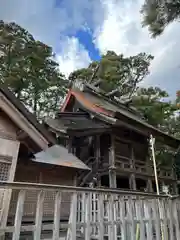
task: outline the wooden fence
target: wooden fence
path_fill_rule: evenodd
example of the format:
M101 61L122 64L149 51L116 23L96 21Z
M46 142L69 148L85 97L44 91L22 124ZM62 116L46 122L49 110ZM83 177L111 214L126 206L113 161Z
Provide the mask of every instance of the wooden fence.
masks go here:
M19 240L20 239L33 239L37 240L44 239L52 239L56 240L62 239L71 240L82 239L87 240L94 239L105 240L103 239L114 240L180 240L180 200L177 198L170 198L166 196L159 196L146 193L135 193L124 191L100 189L94 189L63 186L23 183L10 183L0 182L0 188L1 192L6 191L18 191L18 198L15 211L14 220L3 225L0 224L0 234L5 235L7 239ZM36 208L34 216L34 221L28 223L23 220L24 212L23 210L27 200L26 196L29 191L36 191L37 195ZM46 192L55 195L52 222L46 222L43 218L44 200ZM69 220L69 222L62 222L61 213L63 207L62 202L62 198L63 194L68 194L72 198ZM64 239L62 236L64 230ZM3 208L1 212L3 215Z

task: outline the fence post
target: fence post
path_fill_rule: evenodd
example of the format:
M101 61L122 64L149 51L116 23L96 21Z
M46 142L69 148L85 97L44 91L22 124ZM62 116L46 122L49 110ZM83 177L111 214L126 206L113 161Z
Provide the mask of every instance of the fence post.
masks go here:
M59 240L60 223L60 212L61 208L60 210L61 206L61 192L57 192L55 198L54 214L54 218L53 233L53 240Z
M41 229L42 223L43 211L44 195L44 191L40 191L38 195L37 205L36 212L35 227L34 236L34 240L39 240L41 236Z
M92 199L92 195L91 193L87 193L86 196L85 206L86 210L85 215L86 213L85 218L85 222L86 226L85 229L85 240L89 240L90 238L91 230L90 221L91 217L91 213L92 207L91 209Z
M20 190L18 197L17 207L16 208L15 221L14 225L15 229L14 230L12 239L15 240L19 240L20 236L20 231L22 218L23 214L23 210L25 198L25 192L26 194L25 190Z
M104 197L103 199L104 195L103 194L99 194L98 203L98 211L99 227L99 232L98 237L99 235L98 239L100 240L104 240Z

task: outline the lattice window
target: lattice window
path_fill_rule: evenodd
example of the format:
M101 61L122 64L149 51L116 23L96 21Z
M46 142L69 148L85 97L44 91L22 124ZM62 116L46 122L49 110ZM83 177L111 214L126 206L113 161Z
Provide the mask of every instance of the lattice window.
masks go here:
M7 181L8 179L9 174L10 164L8 163L0 162L0 181Z

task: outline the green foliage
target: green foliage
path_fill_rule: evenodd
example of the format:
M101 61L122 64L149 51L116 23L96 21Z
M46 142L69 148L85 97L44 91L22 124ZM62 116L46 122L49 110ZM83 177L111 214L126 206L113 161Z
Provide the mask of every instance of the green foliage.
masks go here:
M169 101L168 98L169 97L167 92L163 91L159 88L150 87L149 89L142 88L138 90L136 94L133 98L133 105L143 114L145 118L148 123L171 135L176 137L180 137L180 123L179 118L177 114L178 107L175 101ZM173 149L158 142L157 141L155 145L156 149L156 159L159 166L172 166L173 161L175 153L175 149Z
M141 13L143 14L143 26L148 26L149 30L153 37L160 36L158 35L162 34L167 25L176 20L179 20L180 16L180 0L145 0L145 2L143 6L142 7Z
M133 99L133 103L136 107L138 110L142 112L147 122L156 127L160 127L163 128L165 122L170 120L169 119L173 116L172 115L177 109L177 104L167 100L168 96L169 97L167 92L163 91L159 88L155 87L157 88L149 87L151 88L140 88L136 93L136 94Z
M48 115L53 112L56 111L65 93L66 79L58 70L58 63L54 59L52 48L33 38L34 37L24 29L14 23L5 23L0 20L0 53L1 51L0 60L0 82L5 83L15 94L38 118L42 118L44 115Z
M141 53L135 56L127 57L122 55L118 55L114 52L108 51L106 55L103 55L100 61L91 63L88 68L78 70L72 73L70 77L73 80L78 79L87 82L94 82L101 78L102 81L99 86L102 91L106 93L114 90L115 89L119 90L120 96L127 95L132 95L137 88L137 84L143 80L143 78L149 74L148 68L153 57L144 53ZM92 80L91 79L94 73L94 76Z

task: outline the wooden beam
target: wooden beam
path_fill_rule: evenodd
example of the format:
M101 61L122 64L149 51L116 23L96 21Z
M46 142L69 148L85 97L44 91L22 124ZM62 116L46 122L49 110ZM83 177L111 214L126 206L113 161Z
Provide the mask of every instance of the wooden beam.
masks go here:
M25 131L21 130L17 132L17 139L20 141L26 138L28 135Z

